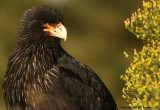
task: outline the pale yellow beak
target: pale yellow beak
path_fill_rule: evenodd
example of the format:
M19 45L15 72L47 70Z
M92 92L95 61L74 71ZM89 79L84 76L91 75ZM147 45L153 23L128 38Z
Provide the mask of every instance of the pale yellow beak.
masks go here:
M49 24L49 23L44 24L43 26L47 28L43 29L43 31L48 32L49 32L49 36L52 36L57 37L65 40L63 41L66 41L67 37L67 31L64 25L60 22L58 24L54 26Z

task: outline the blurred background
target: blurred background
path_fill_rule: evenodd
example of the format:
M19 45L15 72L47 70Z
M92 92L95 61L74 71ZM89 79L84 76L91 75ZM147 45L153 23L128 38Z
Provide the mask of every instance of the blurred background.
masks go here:
M2 89L2 80L4 76L6 69L7 62L11 52L15 46L15 39L17 26L23 12L29 8L36 6L43 5L47 5L51 7L57 8L63 16L66 27L68 31L68 38L66 42L61 42L66 51L78 60L84 63L94 70L100 77L106 85L112 94L120 110L122 106L129 106L126 100L122 98L122 89L125 83L120 79L120 75L125 73L125 70L129 64L132 60L132 58L126 59L123 54L123 51L127 51L131 57L132 56L134 48L140 49L143 43L139 40L131 33L125 29L124 22L127 18L130 18L131 14L137 10L138 8L142 6L142 0L80 0L20 0L1 0L0 3L0 110L6 110L3 98Z

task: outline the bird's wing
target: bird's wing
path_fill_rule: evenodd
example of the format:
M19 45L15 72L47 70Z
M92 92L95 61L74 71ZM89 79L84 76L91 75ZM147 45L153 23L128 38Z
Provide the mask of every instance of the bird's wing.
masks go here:
M61 81L56 84L60 84L62 88L60 88L59 93L63 91L60 90L64 90L63 93L59 96L63 96L61 95L64 94L68 97L75 100L73 102L77 104L79 106L81 106L86 109L92 110L106 110L107 108L111 110L116 110L117 108L114 100L112 96L104 84L96 74L95 72L85 65L77 61L73 58L67 55L62 56L64 57L59 58L57 62L58 74L58 81ZM67 99L66 101L68 102Z
M116 105L112 96L104 84L96 74L94 71L93 71L88 67L69 56L68 55L64 55L58 59L57 64L52 67L44 76L43 85L40 86L43 87L42 93L38 91L37 91L36 95L34 92L29 92L35 94L31 95L30 93L31 96L36 97L34 102L38 102L36 104L36 108L40 110L46 109L49 110L117 110L117 109ZM38 101L35 100L38 99ZM39 87L34 87L37 88Z

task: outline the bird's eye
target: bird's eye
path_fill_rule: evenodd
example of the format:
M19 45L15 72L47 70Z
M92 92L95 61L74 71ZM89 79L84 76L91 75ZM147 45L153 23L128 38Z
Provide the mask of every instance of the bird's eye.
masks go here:
M40 22L43 24L46 22L42 21Z

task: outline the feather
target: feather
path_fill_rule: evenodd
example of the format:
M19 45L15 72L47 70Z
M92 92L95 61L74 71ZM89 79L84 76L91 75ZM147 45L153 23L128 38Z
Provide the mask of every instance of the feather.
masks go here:
M5 76L3 80L3 92L7 110L118 110L115 102L111 94L104 84L94 71L87 66L71 57L60 45L60 38L49 36L46 31L42 31L45 29L44 24L48 23L54 26L59 23L63 23L63 18L59 12L55 9L45 6L41 6L32 8L26 11L20 21L18 28L16 40L16 46L11 55L8 62L7 70Z

